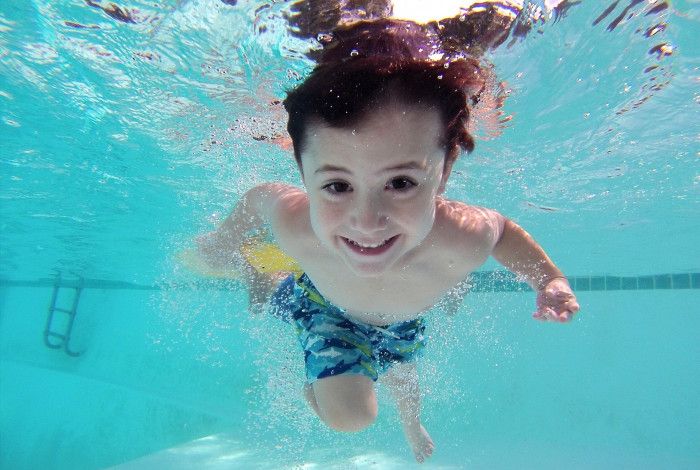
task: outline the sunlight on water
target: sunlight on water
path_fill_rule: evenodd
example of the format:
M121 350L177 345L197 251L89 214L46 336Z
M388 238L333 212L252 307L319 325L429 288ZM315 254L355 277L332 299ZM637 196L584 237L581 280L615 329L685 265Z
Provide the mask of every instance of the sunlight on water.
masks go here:
M226 214L238 196L253 184L274 179L300 183L283 142L285 119L279 100L312 66L305 54L316 41L287 34L285 18L298 3L257 4L252 2L233 5L210 0L167 3L157 7L146 2L114 8L107 5L82 7L69 2L30 3L0 12L4 33L0 39L6 52L1 59L4 133L11 157L4 160L11 175L0 197L20 197L29 213L45 220L32 222L43 229L33 231L8 209L4 263L39 278L55 267L97 277L117 278L143 269L93 235L93 227L105 227L110 234L124 232L126 218L150 225L145 206L165 207L157 240L122 234L142 248L140 256L153 259L152 266L191 232L170 240L178 220L188 220L191 227L202 223L201 212ZM590 2L563 10L550 22L529 19L530 35L515 35L487 57L508 93L502 118L512 117L503 130L490 126L476 132L484 137L475 154L462 160L450 187L455 196L478 201L499 190L505 190L501 211L550 209L583 215L610 206L623 215L605 225L639 226L651 201L692 199L695 183L683 173L694 137L689 117L693 104L692 56L667 55L688 41L674 22L688 21L680 9L656 9L641 4L627 9L628 16L619 21L622 4L605 15L600 7ZM29 141L28 128L52 139ZM135 281L148 282L156 273L128 276ZM562 222L569 229L585 226L570 217ZM647 116L670 116L650 127ZM100 263L93 253L106 253L112 262ZM17 261L26 256L37 258L31 267ZM660 154L659 139L672 151ZM54 212L45 210L49 200L56 201ZM70 240L82 240L85 245L71 246ZM686 131L676 125L688 119ZM663 92L668 99L649 98ZM642 137L630 135L643 127ZM39 103L24 110L23 103ZM32 231L29 239L18 236Z

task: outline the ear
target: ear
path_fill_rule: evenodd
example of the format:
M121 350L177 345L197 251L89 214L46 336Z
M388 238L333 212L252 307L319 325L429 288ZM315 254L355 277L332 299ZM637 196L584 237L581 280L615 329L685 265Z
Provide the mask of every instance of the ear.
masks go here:
M451 173L454 160L449 159L445 159L443 169L442 175L440 183L438 190L438 194L443 194L445 190L447 182Z

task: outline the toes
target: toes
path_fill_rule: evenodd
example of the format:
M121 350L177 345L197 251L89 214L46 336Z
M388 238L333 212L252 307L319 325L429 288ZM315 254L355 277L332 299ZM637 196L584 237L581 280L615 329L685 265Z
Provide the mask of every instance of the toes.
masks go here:
M430 457L434 450L434 444L431 442L426 444L424 448L420 450L415 450L414 453L417 462L424 463L426 459Z

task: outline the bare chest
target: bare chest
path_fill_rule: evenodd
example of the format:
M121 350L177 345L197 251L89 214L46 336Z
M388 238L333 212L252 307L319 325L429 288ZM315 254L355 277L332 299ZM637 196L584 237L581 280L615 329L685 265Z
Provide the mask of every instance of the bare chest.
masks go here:
M447 295L459 288L469 273L448 265L440 266L422 263L402 271L375 278L362 278L355 276L338 266L331 270L309 265L308 273L320 293L330 302L346 311L349 316L369 324L383 325L415 319Z

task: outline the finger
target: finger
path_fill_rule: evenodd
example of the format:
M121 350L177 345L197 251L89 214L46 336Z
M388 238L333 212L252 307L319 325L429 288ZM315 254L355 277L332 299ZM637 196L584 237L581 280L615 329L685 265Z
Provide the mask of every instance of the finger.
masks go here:
M535 313L534 318L543 321L552 321L556 319L556 314L552 308L548 307L541 308Z
M558 317L565 313L567 314L567 318L570 319L579 311L579 307L578 303L574 300L564 303L560 306L556 307L558 313Z
M555 299L547 305L555 311L557 316L560 316L562 313L567 312L571 314L576 312L580 309L574 297L566 299Z
M571 313L568 311L562 311L558 316L558 321L562 322L563 323L570 321L571 317Z
M548 307L540 307L537 312L533 315L533 319L534 318L541 321L550 321L551 319L551 309Z
M570 291L562 290L557 290L554 295L558 299L569 299L573 297L573 295Z
M559 321L561 308L556 305L553 305L546 308L548 317L551 321Z
M574 314L576 313L580 310L580 306L576 300L574 299L573 299L568 302L567 301L567 306L568 310Z
M558 313L554 316L553 321L561 323L565 323L569 321L570 319L570 315L568 311L563 311L565 312Z

